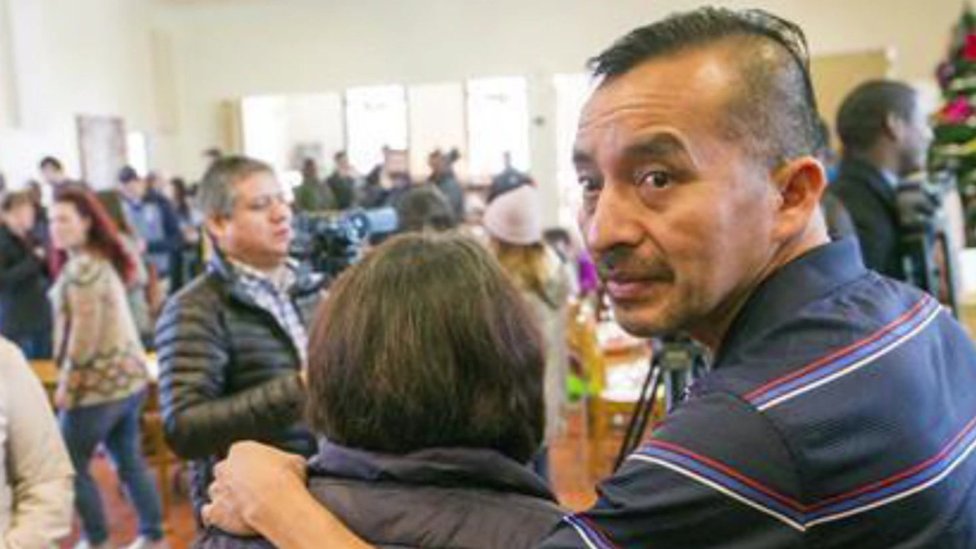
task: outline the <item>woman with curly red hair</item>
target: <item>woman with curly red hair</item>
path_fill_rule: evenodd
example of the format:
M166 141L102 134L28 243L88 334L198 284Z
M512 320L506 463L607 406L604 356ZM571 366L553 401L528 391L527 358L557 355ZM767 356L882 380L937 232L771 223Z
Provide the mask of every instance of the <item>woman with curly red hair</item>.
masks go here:
M81 545L88 547L101 547L107 545L109 535L97 486L89 471L90 460L97 446L104 443L139 515L141 536L131 547L163 547L162 519L158 492L147 472L140 448L140 416L148 382L145 352L127 302L125 284L135 273L135 259L127 252L116 227L94 195L82 188L64 188L57 194L50 216L51 239L56 249L66 260L50 293L56 319L55 345L61 373L56 396L62 432L76 471L75 488L75 506L81 518L86 540Z

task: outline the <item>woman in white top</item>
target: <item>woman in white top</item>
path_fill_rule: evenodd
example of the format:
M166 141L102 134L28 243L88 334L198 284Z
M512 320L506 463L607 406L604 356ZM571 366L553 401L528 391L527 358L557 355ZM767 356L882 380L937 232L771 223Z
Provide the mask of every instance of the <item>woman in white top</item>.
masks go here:
M69 533L72 515L73 491L73 469L45 392L19 350L8 341L0 339L0 548L15 549L36 549L53 546L56 541Z

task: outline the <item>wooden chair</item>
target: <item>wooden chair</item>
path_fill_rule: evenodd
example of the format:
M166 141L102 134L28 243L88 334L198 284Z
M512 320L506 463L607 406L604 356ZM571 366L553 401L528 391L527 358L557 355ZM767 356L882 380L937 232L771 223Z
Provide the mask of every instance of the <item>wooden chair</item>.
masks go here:
M156 469L157 477L157 483L160 493L164 520L168 516L172 503L175 483L173 475L178 474L182 462L169 448L165 441L163 422L159 406L158 389L156 384L151 384L141 419L143 444L143 451L148 465Z

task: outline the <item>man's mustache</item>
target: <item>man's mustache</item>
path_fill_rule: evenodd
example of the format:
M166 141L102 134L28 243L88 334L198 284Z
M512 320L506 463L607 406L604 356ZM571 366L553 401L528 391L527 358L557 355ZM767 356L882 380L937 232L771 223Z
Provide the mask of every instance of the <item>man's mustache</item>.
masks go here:
M601 279L616 278L653 279L667 279L672 277L672 271L666 264L659 260L642 258L637 255L633 248L624 246L618 246L600 255L597 259L597 269Z

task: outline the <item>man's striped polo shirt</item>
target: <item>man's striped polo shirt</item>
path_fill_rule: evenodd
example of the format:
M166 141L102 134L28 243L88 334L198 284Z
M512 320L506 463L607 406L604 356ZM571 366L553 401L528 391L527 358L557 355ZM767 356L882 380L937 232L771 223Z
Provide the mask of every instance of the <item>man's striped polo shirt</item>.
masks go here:
M930 296L864 268L853 240L821 246L784 267L762 284L738 315L717 354L712 372L695 384L688 398L614 476L599 485L599 502L588 512L567 517L544 547L759 548L976 548L976 349L957 322Z

